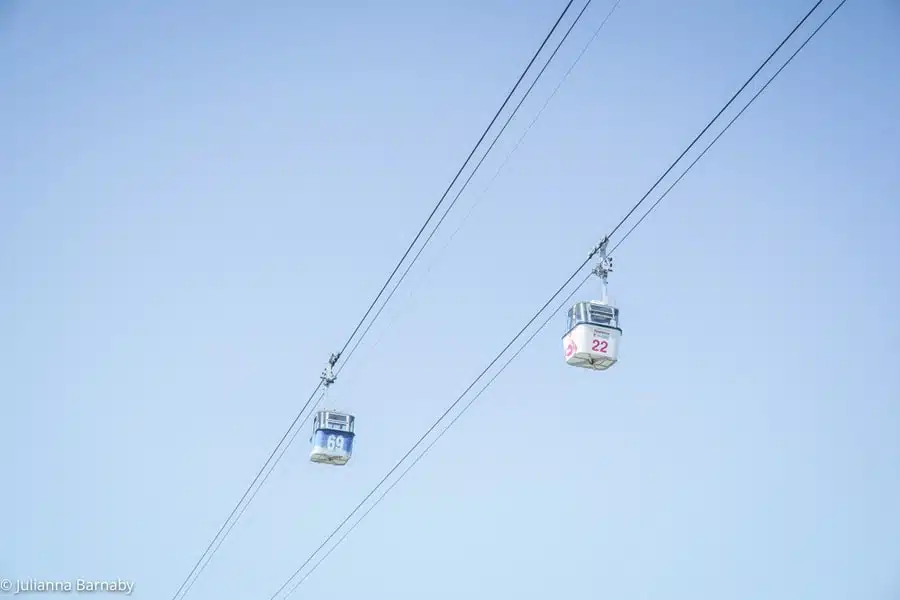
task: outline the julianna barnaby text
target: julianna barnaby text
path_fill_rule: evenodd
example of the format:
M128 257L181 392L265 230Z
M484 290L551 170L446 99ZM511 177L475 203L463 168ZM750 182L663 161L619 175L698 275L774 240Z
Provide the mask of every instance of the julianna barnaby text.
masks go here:
M4 591L11 592L16 595L26 593L57 592L77 592L94 593L101 592L120 593L131 596L134 586L134 582L120 579L110 580L91 580L78 578L73 580L38 580L34 579L16 580L12 586L4 585Z

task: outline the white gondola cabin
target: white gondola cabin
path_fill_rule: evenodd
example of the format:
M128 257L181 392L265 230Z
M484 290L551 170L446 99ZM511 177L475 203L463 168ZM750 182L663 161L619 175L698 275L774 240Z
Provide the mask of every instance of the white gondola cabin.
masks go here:
M563 346L567 365L602 371L608 369L618 361L619 344L622 333L619 323L619 309L609 303L607 292L608 275L612 270L612 261L606 251L609 238L605 238L592 252L591 256L599 254L600 260L591 273L601 279L603 297L598 301L586 301L578 302L568 311L566 333L563 337Z
M619 325L619 312L617 308L606 303L594 301L577 302L567 313L567 330L563 340L566 362L572 366L605 371L617 362L619 343L622 331Z
M353 446L355 416L332 410L320 410L316 414L313 424L313 435L311 439L312 448L310 458L312 462L334 465L345 465L351 458Z

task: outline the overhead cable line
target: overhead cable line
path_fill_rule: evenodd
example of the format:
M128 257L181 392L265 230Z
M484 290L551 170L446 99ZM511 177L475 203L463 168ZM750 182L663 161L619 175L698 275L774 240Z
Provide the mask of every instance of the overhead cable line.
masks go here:
M344 364L348 361L381 313L409 271L442 223L446 216L467 186L476 172L492 149L513 118L560 49L591 3L592 0L588 0L577 16L544 65L516 106L497 135L469 176L449 207L445 211L441 218L398 281L354 346L346 356ZM591 37L554 89L541 108L520 137L513 148L503 161L483 193L486 193L491 184L499 175L505 165L521 144L542 113L581 59L620 4L622 0L616 0L613 5ZM323 394L303 421L300 427L296 429L288 442L283 448L274 462L277 463L293 442L305 423L314 412L324 397ZM446 244L439 250L439 254L445 251L466 220L472 213L473 205L464 217L462 221L451 235ZM263 479L259 487L263 485L273 470L269 470ZM434 265L434 260L426 270L426 276ZM237 514L239 519L249 503ZM237 521L236 519L226 532L226 536ZM380 340L376 340L374 347ZM249 498L252 500L255 493ZM411 290L410 295L415 291ZM316 566L322 562L323 558ZM293 589L300 585L299 583Z
M503 126L468 177L452 202L434 228L399 279L391 292L382 304L345 359L345 365L369 331L406 276L434 235L443 222L445 218L468 185L474 175L514 117L555 56L590 5L592 0L588 0L569 27L565 34L556 46L549 58L545 61L544 65L506 120ZM570 66L536 115L518 140L513 148L500 165L487 187L482 193L486 193L492 182L496 180L503 168L521 144L544 110L559 90L562 85L572 72L618 7L622 0L615 0L613 5L593 34L590 39ZM322 395L307 415L300 427L296 430L291 438L281 451L281 453L275 461L276 465L303 428L303 425L316 410L325 395ZM444 246L437 253L443 253L468 218L472 213L473 205L465 215L462 221L452 233ZM435 261L432 261L426 269L426 276L431 270ZM270 470L263 479L260 488L265 483L272 471ZM380 338L372 345L373 349L380 340ZM410 290L410 297L416 289ZM340 368L338 368L336 375L340 373ZM395 321L392 319L388 327ZM238 513L239 518L243 510Z
M806 46L812 39L845 3L848 0L842 0L832 11L829 15L804 41L742 108L691 163L629 230L625 233L609 252L610 256L649 215L669 193L725 133L744 113L750 106L755 101Z
M512 88L445 191L388 277L380 290L338 353L330 356L328 370L335 366L358 332L419 239L469 162L500 115L569 10L575 0L569 0ZM326 382L321 378L318 384L245 491L236 505L173 596L172 600L183 598L194 584L234 525L229 523L247 508L241 509L245 501L254 497L261 485L257 485L267 468L271 465L270 473L276 465L278 460L285 452L277 453L297 425L309 405Z
M564 291L590 261L607 243L612 234L607 234L599 245L591 251L588 257L529 320L512 339L438 419L431 426L383 478L343 520L322 543L268 600L275 600L279 595L302 571L313 559L406 460L412 453L485 375L546 309L560 293ZM657 186L667 174L671 172L684 155L695 145L698 140L733 102L739 93L744 90L782 47L787 43L824 0L819 0L766 59L738 91L707 125L685 150L629 212L613 231L617 230ZM723 133L734 123L822 28L847 1L842 0L838 5L774 74L722 131L687 168L683 174L666 190L660 200L668 194L674 186L720 138ZM391 485L364 514L368 514L423 456L433 444L432 442ZM474 401L474 398L464 407L444 430L438 436L438 440ZM516 353L501 368L497 375L514 359L535 336L536 331ZM362 521L363 515L331 549L328 554ZM590 276L589 274L570 295L569 298L584 285ZM496 375L478 393L475 398L481 395L496 377ZM568 297L553 313L557 312L568 302ZM310 573L324 561L324 556L310 571ZM538 330L542 329L549 321L549 317ZM298 586L294 586L289 594L293 592ZM658 200L650 210L659 204Z
M586 2L538 73L507 118L504 124L494 137L491 143L470 173L424 242L397 281L395 285L374 316L347 356L347 361L353 354L395 293L435 234L470 183L477 172L513 119L565 42L591 4L592 0ZM621 1L617 0L609 14L603 22L604 25ZM450 235L450 240L452 240L459 228ZM449 243L442 248L441 252L446 249ZM570 73L566 73L564 80ZM469 216L468 213L463 220ZM595 36L599 33L599 28Z
M579 63L620 4L621 0L616 1L595 31L546 100L540 109L518 139L516 143L503 160L479 196L450 235L445 243L438 251L426 268L422 278L426 278L470 217L484 196L490 189L512 157L522 144L527 136L557 93ZM381 340L379 337L369 348L370 351L376 347ZM387 328L394 322L399 313L395 313L392 317ZM407 295L407 300L411 297L415 290L414 287Z
M308 577L312 574L367 516L393 489L406 475L432 448L468 409L493 383L520 354L531 341L545 328L558 312L583 286L592 275L588 274L584 279L543 322L519 348L453 418L425 448L367 509L344 533L337 541L297 582L281 600L284 600L291 596Z

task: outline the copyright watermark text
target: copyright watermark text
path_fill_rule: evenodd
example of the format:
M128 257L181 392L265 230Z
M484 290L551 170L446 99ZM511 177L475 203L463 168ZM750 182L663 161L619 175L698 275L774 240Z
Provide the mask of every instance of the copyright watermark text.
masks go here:
M59 592L88 593L117 593L131 596L134 588L134 582L122 579L106 580L95 580L79 578L68 580L16 579L0 578L0 594L11 595Z

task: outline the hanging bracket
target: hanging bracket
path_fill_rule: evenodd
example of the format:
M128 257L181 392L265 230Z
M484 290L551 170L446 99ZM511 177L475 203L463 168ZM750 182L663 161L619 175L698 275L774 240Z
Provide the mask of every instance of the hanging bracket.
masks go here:
M608 274L613 271L612 264L612 258L607 255L608 237L605 237L593 250L591 253L591 257L595 256L599 253L600 259L592 271L592 274L600 278L605 284L608 278Z
M607 255L608 235L592 250L591 257L595 256L599 254L600 259L593 269L591 273L601 279L602 285L602 302L607 303L607 292L608 274L613 271L612 264L612 258Z
M333 371L333 368L340 357L340 353L330 355L328 363L321 376L320 377L325 385L326 389L336 381L336 376Z

